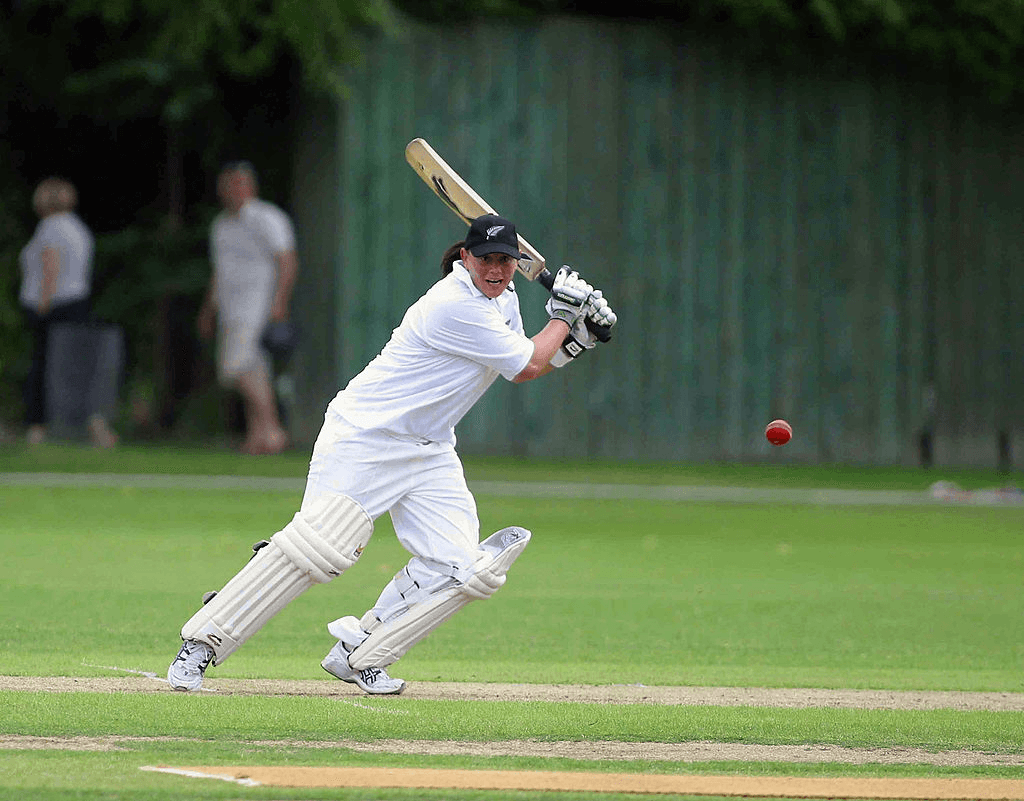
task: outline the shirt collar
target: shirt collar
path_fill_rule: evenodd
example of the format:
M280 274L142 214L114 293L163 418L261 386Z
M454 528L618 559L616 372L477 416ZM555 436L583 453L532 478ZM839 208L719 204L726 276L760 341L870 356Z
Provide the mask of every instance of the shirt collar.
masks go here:
M474 283L472 276L464 264L462 260L457 260L453 262L453 273L458 281L469 287L474 293L486 299L490 300Z

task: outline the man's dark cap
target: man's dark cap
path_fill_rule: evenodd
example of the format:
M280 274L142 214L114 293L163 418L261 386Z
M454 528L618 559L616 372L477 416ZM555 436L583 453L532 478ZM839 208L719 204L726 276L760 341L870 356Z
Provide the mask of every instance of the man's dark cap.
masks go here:
M494 214L485 214L473 220L465 240L465 248L474 256L481 257L491 253L500 253L509 255L518 260L527 257L519 250L517 233L514 224L509 220Z

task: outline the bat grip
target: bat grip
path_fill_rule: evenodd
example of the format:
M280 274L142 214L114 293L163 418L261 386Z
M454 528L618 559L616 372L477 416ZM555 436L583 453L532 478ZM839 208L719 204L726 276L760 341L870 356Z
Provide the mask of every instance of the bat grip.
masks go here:
M611 332L610 327L598 324L588 317L585 320L586 328L600 341L604 343L611 339ZM549 293L553 287L554 277L550 271L546 268L538 274L536 279Z

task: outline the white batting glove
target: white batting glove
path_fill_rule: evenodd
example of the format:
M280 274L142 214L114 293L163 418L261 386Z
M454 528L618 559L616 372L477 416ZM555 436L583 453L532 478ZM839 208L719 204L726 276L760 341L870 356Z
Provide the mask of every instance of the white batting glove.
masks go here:
M556 275L551 290L551 296L545 307L550 318L564 321L571 329L575 323L585 312L586 303L593 292L593 287L567 266L562 266Z
M550 360L550 364L554 367L559 368L567 364L587 351L595 347L598 341L595 335L586 327L586 316L580 316L571 328L559 349Z
M600 289L596 289L592 294L586 305L585 313L587 317L597 324L610 328L617 322L617 316L611 308Z

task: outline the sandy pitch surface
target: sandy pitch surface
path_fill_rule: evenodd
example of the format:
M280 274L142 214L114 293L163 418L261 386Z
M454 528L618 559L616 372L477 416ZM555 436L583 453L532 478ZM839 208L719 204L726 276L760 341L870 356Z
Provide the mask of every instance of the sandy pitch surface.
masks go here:
M198 778L212 778L248 786L270 785L280 787L307 788L338 787L444 789L454 788L498 791L521 790L575 792L606 792L652 794L720 795L752 797L899 799L1024 799L1024 780L969 779L768 777L669 775L534 771L456 770L409 768L380 769L372 768L322 768L275 766L239 767L187 767L145 766L143 770L170 773Z
M997 711L1024 711L1024 693L992 692L855 690L678 686L655 686L636 684L595 685L550 685L544 684L411 681L402 697L431 700L526 701L619 704L746 706L788 708L824 707L854 709ZM138 675L105 677L62 677L0 676L0 690L56 692L172 692L161 676L133 671ZM368 699L366 695L353 686L330 680L290 680L206 678L202 691L228 695L294 696Z

